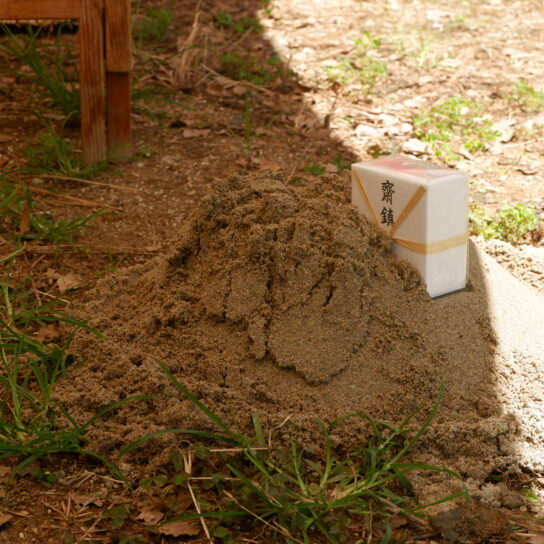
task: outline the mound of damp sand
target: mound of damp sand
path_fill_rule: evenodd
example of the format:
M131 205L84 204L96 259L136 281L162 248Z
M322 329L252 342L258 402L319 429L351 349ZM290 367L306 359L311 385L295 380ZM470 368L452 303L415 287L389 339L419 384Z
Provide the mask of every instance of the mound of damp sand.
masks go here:
M443 375L446 387L442 408L415 455L422 461L448 466L479 483L494 466L512 463L544 470L544 339L540 329L544 319L544 300L471 243L469 285L465 290L432 300L426 293L416 272L391 254L391 241L356 213L349 203L349 179L341 176L324 177L305 187L286 186L280 175L263 173L219 183L194 212L171 253L101 280L78 314L106 335L102 340L85 333L72 345L79 360L84 360L58 388L57 395L76 419L84 421L109 404L132 395L149 395L154 398L130 403L97 422L89 431L93 449L107 455L146 433L163 428L211 428L211 423L173 389L156 363L162 360L180 381L214 411L239 428L250 428L250 414L257 411L278 442L290 436L314 445L320 438L315 418L329 420L356 410L396 423L419 407L433 404ZM168 449L177 439L162 436L135 453L135 461L154 468L167 461ZM335 435L338 440L351 440L368 432L364 424L352 419Z

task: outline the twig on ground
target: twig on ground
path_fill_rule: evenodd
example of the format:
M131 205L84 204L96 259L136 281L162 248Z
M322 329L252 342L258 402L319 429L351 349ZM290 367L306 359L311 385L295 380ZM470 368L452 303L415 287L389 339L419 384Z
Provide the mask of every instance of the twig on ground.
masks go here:
M40 290L34 287L33 286L33 291L40 295L41 295L60 301L64 303L69 303L69 301L60 297L55 296L48 293Z
M261 451L265 450L265 451L269 449L268 447L254 447L250 448L221 448L209 449L210 452L219 453L241 453L247 451Z
M187 486L191 496L194 505L197 512L200 516L199 518L204 531L210 543L214 542L213 541L206 522L204 517L201 516L202 512L191 485L189 481L193 478L189 478L187 481Z
M224 494L229 498L239 507L272 529L281 533L285 536L299 544L305 544L296 538L285 528L280 525L276 524L272 524L263 518L259 516L241 504L232 494L225 490L224 489Z
M42 246L28 247L24 250L30 253L47 254L56 254L60 248L71 248L74 251L68 251L63 249L63 253L79 253L83 250L92 249L96 251L91 251L88 253L115 254L120 254L122 253L140 255L155 255L161 248L154 250L149 250L134 248L113 247L89 245L79 245L59 244L54 246Z
M137 188L124 185L113 184L80 178L53 174L41 174L38 176L33 176L33 178L54 179L59 180L80 182L82 183L113 188L123 190L139 192L144 190Z
M27 185L31 192L51 196L62 199L69 200L72 204L88 207L98 208L102 207L108 209L117 211L121 211L121 208L114 207L109 204L80 198L65 194L58 194L43 188L38 187L31 185Z
M203 68L216 77L219 81L223 81L225 83L225 87L233 87L238 85L246 87L250 87L254 89L269 95L273 96L279 94L275 92L247 81L237 81L227 77L221 74L204 64L201 64Z

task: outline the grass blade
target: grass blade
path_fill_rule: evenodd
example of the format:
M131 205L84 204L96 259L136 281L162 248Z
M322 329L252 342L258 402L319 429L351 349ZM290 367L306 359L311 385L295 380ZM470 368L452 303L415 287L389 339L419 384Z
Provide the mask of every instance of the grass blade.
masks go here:
M165 364L160 361L157 361L160 367L175 388L189 400L212 421L226 433L233 438L237 436L221 418L201 402L183 386L179 383Z
M169 434L185 434L210 439L216 441L221 441L231 445L238 446L238 441L216 434L208 432L188 429L162 429L147 434L139 438L121 450L118 455L120 457L124 456L144 443L157 436Z
M87 428L89 427L106 414L116 409L129 402L136 400L146 400L154 398L150 396L137 395L131 396L111 404L101 410L81 426L82 431L86 432Z

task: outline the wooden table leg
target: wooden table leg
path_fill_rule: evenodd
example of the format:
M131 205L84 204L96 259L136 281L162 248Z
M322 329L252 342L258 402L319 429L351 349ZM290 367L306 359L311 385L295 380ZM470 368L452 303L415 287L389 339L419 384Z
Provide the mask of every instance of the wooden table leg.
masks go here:
M110 156L129 156L131 152L131 99L130 74L132 61L131 54L131 13L129 0L108 0L105 6L106 45L107 117L108 145Z
M81 15L79 24L80 61L79 65L80 79L81 114L81 132L84 163L91 163L105 160L106 155L105 80L103 36L104 38L103 9L102 0L81 0Z
M111 157L130 156L131 152L131 98L130 77L129 73L115 72L108 72L106 76L107 88L107 129L108 155Z

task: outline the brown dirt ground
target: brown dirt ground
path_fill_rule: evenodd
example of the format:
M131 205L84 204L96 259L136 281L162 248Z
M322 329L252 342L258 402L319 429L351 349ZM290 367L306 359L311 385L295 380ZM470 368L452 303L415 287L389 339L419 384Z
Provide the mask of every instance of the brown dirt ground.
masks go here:
M144 263L171 248L190 212L216 181L233 175L270 169L282 172L289 183L306 184L316 180L303 166L320 165L335 173L338 156L346 163L370 158L374 152L414 152L421 158L432 158L428 148L415 152L412 121L415 113L449 95L464 94L487 105L488 113L501 132L501 138L475 154L459 148L462 157L454 165L469 172L472 198L490 210L505 202L533 203L543 210L544 180L541 173L544 156L543 112L528 112L508 101L513 82L523 78L542 92L544 11L540 1L503 2L403 1L274 1L268 11L256 9L256 3L210 0L201 2L201 32L209 38L209 56L180 82L176 78L176 36L185 41L194 22L194 2L170 0L160 3L176 14L172 27L172 39L160 47L136 50L136 75L153 68L137 85L155 85L175 91L175 101L152 101L146 105L157 114L159 122L134 111L134 161L116 163L117 172L103 172L95 179L113 185L100 187L81 182L37 179L31 183L117 208L117 213L95 220L73 247L56 248L40 242L29 243L16 275L19 279L32 275L32 287L50 297L69 300L74 305L98 280L121 266ZM18 479L8 507L1 509L13 517L0 528L0 542L60 543L70 533L76 542L115 541L98 515L104 507L122 501L123 490L102 470L77 459L62 459L43 466L59 475L59 483L49 491L27 476ZM35 95L13 60L2 58L0 77L0 166L5 172L25 164L20 151L42 128L35 115ZM223 8L236 18L260 16L266 32L244 36L243 47L263 57L278 55L297 77L280 77L262 89L220 75L219 53L232 50L242 38L212 25L212 14ZM389 76L381 78L372 92L363 95L354 85L330 86L322 70L353 49L353 40L366 30L384 40L375 57L387 64ZM59 218L89 211L87 207L75 207L63 199L42 199L40 206ZM75 274L75 289L60 293L58 280ZM0 254L8 254L12 245L7 237L0 239ZM429 530L427 540L440 539L440 532ZM70 138L77 146L77 131L71 129ZM40 109L55 120L59 114ZM531 531L543 538L538 526ZM159 5L145 0L144 6Z

